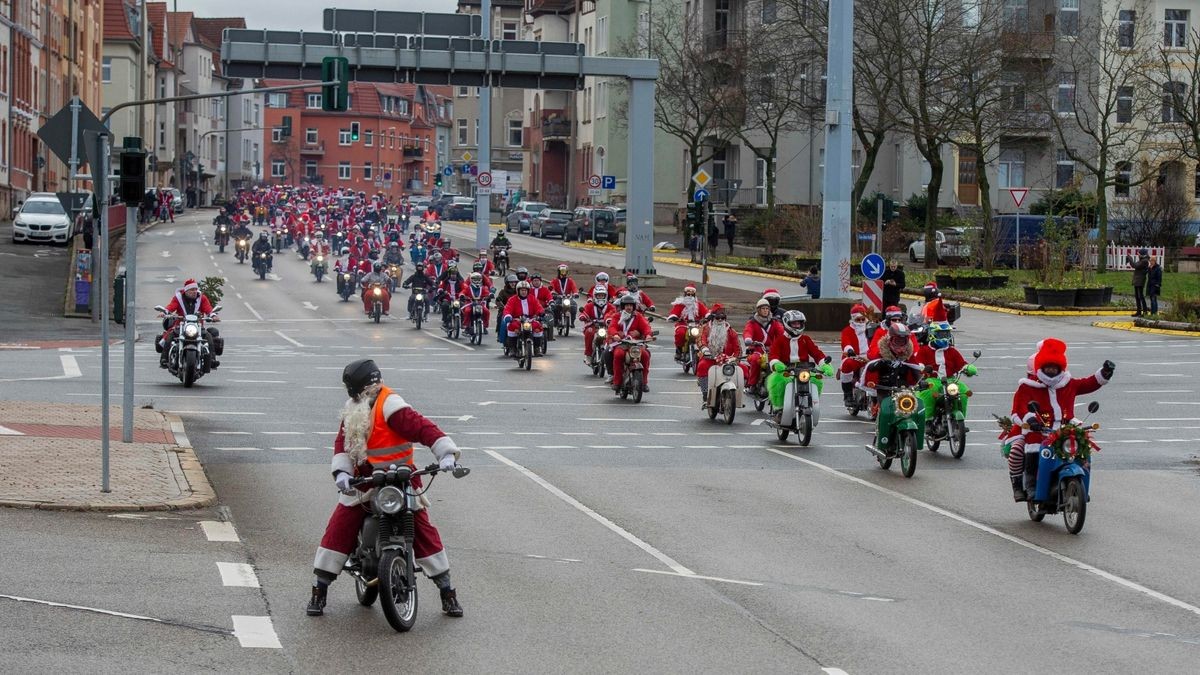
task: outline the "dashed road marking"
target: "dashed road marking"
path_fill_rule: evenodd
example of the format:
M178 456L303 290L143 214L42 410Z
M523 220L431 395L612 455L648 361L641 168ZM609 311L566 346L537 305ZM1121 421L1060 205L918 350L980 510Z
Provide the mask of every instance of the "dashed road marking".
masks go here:
M636 568L632 571L693 579L713 581L727 583L750 586L763 586L764 584L758 582L754 582L701 575L689 572L685 573L681 572L673 572L658 570L653 570Z
M234 627L233 633L243 648L267 648L282 649L270 617L264 616L249 616L233 615L232 619Z
M200 521L200 525L206 536L208 541L219 542L239 542L240 540L232 523L225 521Z
M251 313L253 315L260 321L264 321L263 317L247 302L242 302Z
M278 330L273 332L280 337L294 346L303 348L304 345L280 331Z
M248 564L240 563L216 562L223 585L227 587L244 587L259 588L260 585L253 567Z

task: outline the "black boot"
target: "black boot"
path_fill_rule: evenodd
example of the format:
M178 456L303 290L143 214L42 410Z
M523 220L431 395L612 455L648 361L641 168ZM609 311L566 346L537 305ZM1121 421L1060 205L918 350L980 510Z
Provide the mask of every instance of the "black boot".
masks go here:
M443 611L448 616L458 618L464 615L463 609L457 600L456 591L451 588L440 589Z
M328 587L324 585L314 584L311 597L306 609L307 616L319 616L323 615L323 610L326 604L327 592Z
M842 387L844 399L844 402L847 406L853 402L853 383L842 383Z
M166 349L165 349L160 352L160 368L168 368L168 353Z
M1013 490L1014 502L1023 502L1028 500L1028 496L1023 484L1023 476L1013 476L1011 480Z

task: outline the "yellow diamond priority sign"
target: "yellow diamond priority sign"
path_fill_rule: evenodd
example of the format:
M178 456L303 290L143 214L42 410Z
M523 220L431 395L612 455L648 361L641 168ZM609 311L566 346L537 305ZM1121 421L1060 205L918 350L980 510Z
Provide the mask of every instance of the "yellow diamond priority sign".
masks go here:
M701 168L692 176L692 180L698 187L702 188L708 185L711 180L711 176L705 169Z
M473 157L473 156L469 151L465 151L462 155L462 160L465 162L470 162Z

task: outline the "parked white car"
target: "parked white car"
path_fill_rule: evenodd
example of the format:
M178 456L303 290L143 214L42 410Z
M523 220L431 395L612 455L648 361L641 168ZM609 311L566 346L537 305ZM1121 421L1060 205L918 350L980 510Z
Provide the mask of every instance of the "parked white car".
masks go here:
M965 228L948 228L935 231L935 242L938 253L937 259L939 263L949 259L959 260L968 259L971 254L971 247L966 235ZM923 236L910 244L908 254L910 262L925 262L925 240Z
M12 239L13 243L25 241L50 242L66 245L72 234L72 221L54 193L33 193L24 202L14 217Z

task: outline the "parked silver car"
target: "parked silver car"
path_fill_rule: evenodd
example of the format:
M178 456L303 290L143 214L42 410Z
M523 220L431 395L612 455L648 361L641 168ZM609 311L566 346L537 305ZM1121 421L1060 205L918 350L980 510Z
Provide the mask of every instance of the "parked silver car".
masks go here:
M532 222L541 211L549 207L546 203L530 201L522 201L517 204L515 209L507 215L505 223L505 230L510 232L515 229L518 233L531 231Z

